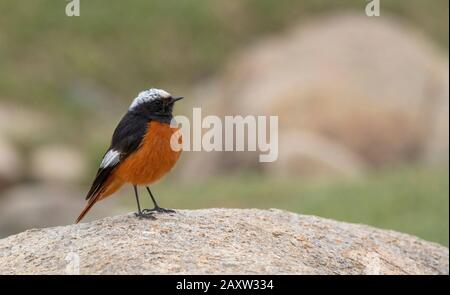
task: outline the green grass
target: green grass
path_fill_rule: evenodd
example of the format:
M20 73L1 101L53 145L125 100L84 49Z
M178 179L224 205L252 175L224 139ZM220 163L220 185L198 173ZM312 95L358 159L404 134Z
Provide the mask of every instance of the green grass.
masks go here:
M275 179L254 175L247 175L219 178L205 182L177 185L170 181L155 185L153 189L161 204L167 207L192 209L214 207L249 208L279 208L303 214L310 214L343 221L368 224L381 228L390 229L415 235L427 240L434 241L448 246L449 238L449 198L448 171L432 171L424 169L413 169L409 168L377 173L360 180L312 180L292 178L288 179ZM128 205L134 210L134 205L130 199ZM145 205L151 206L146 197Z
M40 0L2 0L0 6L0 98L25 103L29 106L57 112L63 111L76 116L87 108L96 109L96 102L103 97L111 101L118 100L128 101L140 89L154 85L170 89L185 88L220 71L225 63L238 50L267 35L275 34L296 23L303 23L322 14L331 14L349 10L364 15L365 0L231 0L227 1L211 0L111 0L107 1L97 0L81 1L81 16L69 18L65 14L65 6L68 1ZM448 48L448 0L383 0L381 6L382 16L393 16L416 27L442 48ZM79 88L88 89L80 92Z

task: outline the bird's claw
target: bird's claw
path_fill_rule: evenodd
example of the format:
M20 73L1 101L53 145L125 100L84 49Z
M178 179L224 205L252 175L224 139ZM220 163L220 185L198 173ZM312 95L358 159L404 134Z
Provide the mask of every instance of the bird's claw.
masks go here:
M156 207L152 209L145 209L141 212L146 213L151 213L155 212L162 213L176 213L176 211L171 209L167 209L159 207Z
M147 219L156 220L156 219L151 212L146 212L146 210L141 211L143 212L136 212L135 215L137 217L140 219Z

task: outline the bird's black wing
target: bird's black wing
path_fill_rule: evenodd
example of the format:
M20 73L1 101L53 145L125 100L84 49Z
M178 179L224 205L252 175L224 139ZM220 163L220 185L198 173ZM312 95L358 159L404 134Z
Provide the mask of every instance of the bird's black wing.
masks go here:
M128 112L119 123L114 132L110 147L104 156L101 164L91 188L86 197L87 200L98 194L102 189L111 174L120 162L123 162L129 155L138 150L147 131L149 120L132 112Z

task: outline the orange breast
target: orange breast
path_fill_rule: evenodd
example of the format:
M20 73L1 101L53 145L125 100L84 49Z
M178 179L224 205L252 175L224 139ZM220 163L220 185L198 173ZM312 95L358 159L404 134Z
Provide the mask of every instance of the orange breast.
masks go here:
M157 181L173 168L179 158L181 151L173 151L170 144L171 137L179 129L171 128L168 124L152 121L149 124L147 133L143 140L139 149L128 157L125 161L118 166L113 175L126 182L136 185L148 185Z

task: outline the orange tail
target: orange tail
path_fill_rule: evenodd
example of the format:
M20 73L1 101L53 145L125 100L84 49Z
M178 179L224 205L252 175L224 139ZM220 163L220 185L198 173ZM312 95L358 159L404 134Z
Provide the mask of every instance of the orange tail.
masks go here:
M111 195L119 189L125 183L117 179L113 179L112 181L108 181L104 188L100 190L91 197L90 198L87 205L85 207L76 220L75 223L79 223L89 211L97 201L99 201Z
M79 223L84 217L97 201L98 197L90 199L88 203L80 214L78 218L76 219L75 223Z

